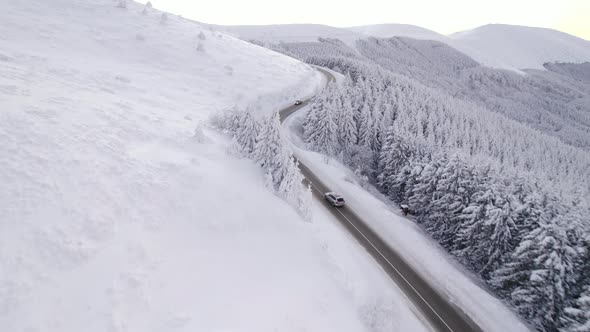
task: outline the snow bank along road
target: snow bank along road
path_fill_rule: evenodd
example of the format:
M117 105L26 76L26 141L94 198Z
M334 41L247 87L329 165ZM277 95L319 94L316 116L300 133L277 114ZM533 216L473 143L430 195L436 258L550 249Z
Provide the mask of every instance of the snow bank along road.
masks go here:
M305 177L312 185L313 194L350 233L357 239L382 267L396 284L403 290L406 295L422 313L436 331L452 332L475 331L482 331L463 311L444 298L425 280L415 271L377 234L353 211L349 207L337 208L332 207L323 197L324 193L330 190L307 166L300 162L300 169ZM279 112L281 123L295 112L306 106L310 102L309 98L299 105L293 105ZM334 78L329 72L319 69L331 82Z

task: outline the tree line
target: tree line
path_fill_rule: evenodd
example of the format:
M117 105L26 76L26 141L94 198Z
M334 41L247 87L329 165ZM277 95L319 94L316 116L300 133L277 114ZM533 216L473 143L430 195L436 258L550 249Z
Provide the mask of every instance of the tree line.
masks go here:
M305 220L312 221L311 204L312 196L310 187L304 187L302 183L304 178L299 169L299 164L286 144L280 130L280 122L278 113L274 113L266 118L261 120L249 110L229 109L218 114L211 120L214 125L232 136L230 151L240 156L254 160L264 171L265 186L295 208Z

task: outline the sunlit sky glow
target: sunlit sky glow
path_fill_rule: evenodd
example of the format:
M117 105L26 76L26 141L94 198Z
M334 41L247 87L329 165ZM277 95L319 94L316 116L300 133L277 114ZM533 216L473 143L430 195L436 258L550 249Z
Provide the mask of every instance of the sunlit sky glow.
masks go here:
M152 0L152 4L157 8L202 22L224 25L259 24L314 23L342 27L382 23L403 23L417 25L443 34L447 34L491 23L510 24L550 28L566 32L590 40L590 0L366 0L355 1L339 0L294 0L288 1L274 0Z

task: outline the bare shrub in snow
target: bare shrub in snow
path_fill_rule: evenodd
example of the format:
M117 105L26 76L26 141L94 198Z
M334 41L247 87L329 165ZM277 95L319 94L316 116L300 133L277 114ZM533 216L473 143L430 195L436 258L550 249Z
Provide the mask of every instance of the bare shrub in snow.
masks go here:
M304 192L302 192L297 196L298 202L298 209L300 213L304 220L311 222L313 217L312 212L312 204L313 196L311 186L309 183Z
M234 71L233 67L229 65L225 65L224 67L226 74L226 75L231 76L233 75Z
M205 34L201 31L198 36L199 40L206 40L206 38Z
M199 41L196 48L196 51L201 52L203 52L204 54L205 50L204 45L203 43Z
M254 39L249 39L248 41L249 43L263 47L265 47L265 42L260 40Z
M145 6L147 8L152 8L153 7L151 2L149 1L148 1Z
M161 17L160 18L160 23L162 24L164 24L168 21L168 17L167 13L162 13Z
M127 1L125 0L118 0L117 5L118 8L127 8Z
M209 138L205 135L203 131L202 124L200 123L198 123L194 131L193 138L194 141L198 143L207 143L209 142Z

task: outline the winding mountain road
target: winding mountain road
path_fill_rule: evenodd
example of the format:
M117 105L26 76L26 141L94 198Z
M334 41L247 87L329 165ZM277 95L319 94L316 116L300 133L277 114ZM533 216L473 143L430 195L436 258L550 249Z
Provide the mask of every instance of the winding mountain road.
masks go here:
M368 225L358 214L348 207L334 208L324 199L323 194L331 190L304 164L300 161L299 165L302 173L312 186L313 194L371 255L397 285L421 312L428 322L436 331L447 332L482 331L462 310L450 302L438 292L418 273L372 229ZM279 115L282 124L290 115L303 108L310 102L309 98L299 105L294 105L280 111ZM332 74L324 70L316 68L331 81L335 80Z

